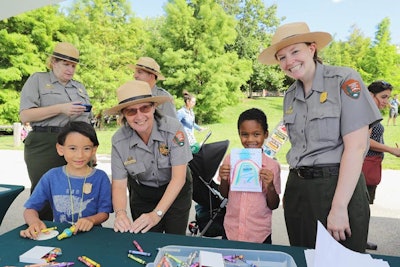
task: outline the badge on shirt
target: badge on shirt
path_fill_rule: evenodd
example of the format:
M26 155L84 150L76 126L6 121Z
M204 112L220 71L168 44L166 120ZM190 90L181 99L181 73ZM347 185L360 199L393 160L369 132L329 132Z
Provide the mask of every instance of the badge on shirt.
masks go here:
M181 131L177 131L173 140L174 140L175 143L182 147L182 145L183 147L185 143L184 140L185 142L185 137L183 132Z
M320 95L320 103L325 103L327 99L328 95L328 93L326 92L322 92Z
M54 88L52 84L46 84L46 89L53 89Z
M159 149L160 153L164 156L168 156L169 152L168 146L165 144L160 144Z
M90 183L84 183L83 188L83 192L86 194L90 194L92 190L92 184Z
M136 160L132 157L130 155L124 163L125 166L136 163Z
M347 95L354 99L358 99L359 95L360 97L361 90L361 86L358 80L351 79L346 81L342 84L341 88L346 94Z
M285 114L292 114L293 112L293 107L291 106L286 110Z

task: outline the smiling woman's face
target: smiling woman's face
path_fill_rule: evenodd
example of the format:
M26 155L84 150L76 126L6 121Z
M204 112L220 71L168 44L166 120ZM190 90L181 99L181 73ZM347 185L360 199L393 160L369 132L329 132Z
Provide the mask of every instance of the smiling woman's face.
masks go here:
M380 110L384 109L388 104L391 93L391 91L392 90L388 89L381 92L374 94L371 93L371 95L373 98L375 103Z

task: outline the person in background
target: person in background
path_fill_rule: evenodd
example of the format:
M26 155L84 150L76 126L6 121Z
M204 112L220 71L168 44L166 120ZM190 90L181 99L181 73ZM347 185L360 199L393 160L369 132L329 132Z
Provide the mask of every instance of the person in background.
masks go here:
M92 168L88 164L95 154L99 144L95 130L90 124L80 121L74 121L67 124L61 131L58 136L58 141L56 145L57 151L59 155L65 158L67 164L63 166L54 168L45 173L40 180L32 194L25 204L24 218L28 228L20 232L21 237L36 239L41 230L45 229L46 225L39 217L39 212L48 201L54 213L54 221L62 223L66 222L76 226L75 233L79 231L89 231L96 225L100 225L108 219L109 215L112 211L111 190L110 180L104 171Z
M79 81L72 80L79 62L79 52L72 44L65 42L61 42L56 44L52 54L49 56L47 65L50 70L49 72L38 72L31 75L23 86L20 101L20 118L23 124L30 121L32 130L24 141L24 157L27 167L28 173L31 183L31 191L32 193L43 174L52 168L65 165L66 163L63 157L58 155L56 150L57 136L61 129L70 121L84 121L89 123L90 112L85 112L86 108L80 104L90 104L89 96L85 88ZM41 219L51 221L53 217L50 206L46 205L43 210L39 214Z
M188 138L190 146L194 146L197 142L194 134L194 130L201 131L205 130L204 129L204 128L199 126L195 121L195 115L193 111L193 108L196 104L196 97L186 91L184 91L184 95L183 96L185 105L180 109L177 111L177 115L178 119L182 124L184 128Z
M158 105L157 109L160 110L163 115L166 115L177 118L176 109L171 94L164 89L156 85L157 81L165 80L165 77L161 74L159 65L153 58L147 57L140 57L135 65L132 64L128 65L134 72L134 79L147 82L149 84L153 96L166 96L172 99L160 105Z
M334 238L346 247L354 251L365 252L366 247L370 214L366 184L361 169L369 143L369 129L382 118L359 74L351 68L323 65L317 52L332 41L332 36L325 32L310 32L308 25L303 22L283 24L276 31L272 38L270 46L259 55L259 62L270 65L278 64L284 73L296 81L287 90L284 98L283 117L291 145L286 157L290 169L283 199L284 213L289 240L292 246L315 248L317 228L317 221L320 221Z
M114 231L135 233L151 231L185 235L187 226L192 199L192 183L191 176L187 176L187 164L193 158L189 146L183 127L176 118L162 115L156 107L171 100L169 96L153 96L148 83L142 81L134 80L124 84L117 89L117 96L119 104L105 111L105 114L111 115L120 114L122 121L121 127L112 138L111 166L112 174L112 198L115 214ZM127 215L127 186L129 191L129 197L132 220Z
M264 153L262 153L262 165L259 172L259 178L262 183L262 192L256 192L234 191L230 190L230 178L231 174L230 155L226 156L219 169L220 189L221 195L228 198L224 223L225 234L227 239L231 240L271 244L272 218L272 210L278 208L280 200L279 195L281 191L280 166L278 162L270 158ZM265 140L268 136L268 129L267 118L264 112L256 108L252 108L240 114L237 125L239 137L244 148L262 148Z
M397 157L400 157L400 148L396 147L392 147L385 145L383 136L384 132L384 127L381 123L377 123L372 127L370 135L370 146L363 164L362 171L365 177L367 187L369 195L369 203L373 205L377 186L380 183L382 175L382 161L384 157L384 152L389 153ZM368 89L377 107L381 110L386 109L392 90L392 85L384 81L375 81L368 86ZM367 249L373 250L377 250L377 245L371 242L367 242Z
M390 109L389 110L389 114L387 124L388 127L389 125L390 120L394 121L393 122L393 126L396 126L396 119L398 115L398 110L400 103L398 99L398 94L394 95L392 100L389 101L389 105Z

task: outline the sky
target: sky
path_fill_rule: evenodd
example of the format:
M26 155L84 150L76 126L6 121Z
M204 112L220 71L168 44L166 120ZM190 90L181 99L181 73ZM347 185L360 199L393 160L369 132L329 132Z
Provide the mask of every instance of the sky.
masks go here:
M328 32L334 36L335 40L346 41L351 32L352 26L355 25L360 29L364 36L373 39L377 30L377 26L385 17L389 17L391 22L390 30L392 43L400 45L400 0L274 0L264 0L266 7L276 3L278 7L277 12L278 17L286 17L283 23L303 21L307 23L311 31L323 31ZM130 0L133 12L141 18L159 16L164 14L163 6L168 0Z

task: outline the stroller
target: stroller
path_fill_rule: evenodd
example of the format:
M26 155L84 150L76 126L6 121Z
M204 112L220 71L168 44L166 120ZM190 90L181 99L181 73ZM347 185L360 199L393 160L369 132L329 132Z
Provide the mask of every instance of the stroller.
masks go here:
M196 221L191 222L189 225L189 230L193 235L197 235L211 237L221 236L224 234L223 221L226 209L225 207L227 203L228 199L221 196L218 190L218 185L213 179L226 152L230 142L226 140L208 144L204 144L205 142L211 134L210 131L201 144L198 152L193 154L193 158L189 163L189 167L192 173L193 181L193 199L196 203Z

